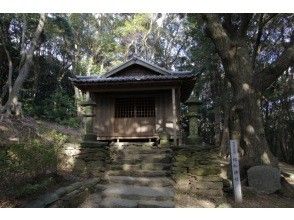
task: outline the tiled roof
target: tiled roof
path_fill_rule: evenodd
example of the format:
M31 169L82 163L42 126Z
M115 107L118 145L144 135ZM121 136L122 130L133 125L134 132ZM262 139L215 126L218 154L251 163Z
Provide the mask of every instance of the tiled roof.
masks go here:
M129 60L122 64L112 69L103 75L106 77L109 77L114 75L118 72L132 65L137 64L141 66L145 67L161 74L162 75L177 73L177 71L171 71L154 64L151 63L138 57L134 56ZM187 73L189 72L185 72L183 73Z
M163 84L167 85L171 82L176 83L180 83L181 87L181 99L185 101L189 96L194 86L196 79L196 75L190 71L172 71L166 70L160 67L140 59L136 57L134 58L102 75L82 76L77 76L74 78L69 78L73 83L77 87L82 90L87 90L91 87L95 87L97 89L108 89L128 87L130 85L137 87L143 85L147 87L152 84L163 85ZM129 75L123 76L118 74L133 65L138 65L150 70L153 74L145 74L139 73L137 74L133 72Z
M87 84L103 82L134 82L143 81L141 82L148 81L152 81L173 80L177 80L193 78L195 75L190 72L189 73L185 72L186 73L176 73L164 75L156 75L136 76L123 76L115 77L95 76L79 76L75 78L71 78L72 82L75 84Z

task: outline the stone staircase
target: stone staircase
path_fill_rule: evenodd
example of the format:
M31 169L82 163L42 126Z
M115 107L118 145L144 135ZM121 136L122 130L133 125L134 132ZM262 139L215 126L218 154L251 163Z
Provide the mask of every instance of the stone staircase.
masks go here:
M175 206L173 201L174 195L173 182L170 177L172 164L172 150L169 148L163 148L151 142L145 143L140 143L127 142L123 143L115 143L110 146L110 154L111 162L109 171L106 173L105 178L107 186L105 190L102 193L102 200L99 207L122 207L126 208L143 207L158 207L162 208Z

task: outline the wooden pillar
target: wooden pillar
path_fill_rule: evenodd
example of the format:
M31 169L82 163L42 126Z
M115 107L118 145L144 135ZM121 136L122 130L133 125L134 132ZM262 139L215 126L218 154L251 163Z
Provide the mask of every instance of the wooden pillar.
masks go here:
M173 121L173 136L174 146L177 146L177 116L176 111L177 107L176 104L176 89L174 88L172 88L172 105Z

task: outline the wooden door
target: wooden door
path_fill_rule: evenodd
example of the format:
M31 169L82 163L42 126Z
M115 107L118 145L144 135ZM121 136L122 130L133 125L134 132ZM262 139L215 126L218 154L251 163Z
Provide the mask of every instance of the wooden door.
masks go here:
M128 98L117 98L115 101L115 107L114 128L114 132L115 136L120 137L151 137L155 135L155 101L154 97L132 97Z

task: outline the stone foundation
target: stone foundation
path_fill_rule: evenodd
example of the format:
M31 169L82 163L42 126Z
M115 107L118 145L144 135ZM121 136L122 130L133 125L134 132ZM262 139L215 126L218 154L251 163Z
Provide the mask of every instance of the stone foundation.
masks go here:
M76 177L82 179L90 178L95 177L103 177L104 173L107 169L109 164L109 151L107 145L108 144L96 142L84 142L81 144L65 144L63 148L60 151L58 158L59 161L58 166L58 172L65 177L70 176Z
M220 204L224 202L223 190L223 184L222 179L220 176L221 171L218 153L218 149L214 148L193 146L180 147L182 148L175 149L174 165L172 171L172 176L175 181L175 185L176 191L179 197L183 198L183 195L192 196L198 199L200 198L204 199L212 204L216 207Z
M72 184L68 186L60 188L54 192L45 195L40 198L39 199L28 204L24 207L37 208L47 208L45 207L54 208L58 208L62 207L67 208L76 207L83 203L88 196L92 193L96 192L97 191L101 191L101 185L98 183L102 180L99 178L94 178L86 181L78 182Z

